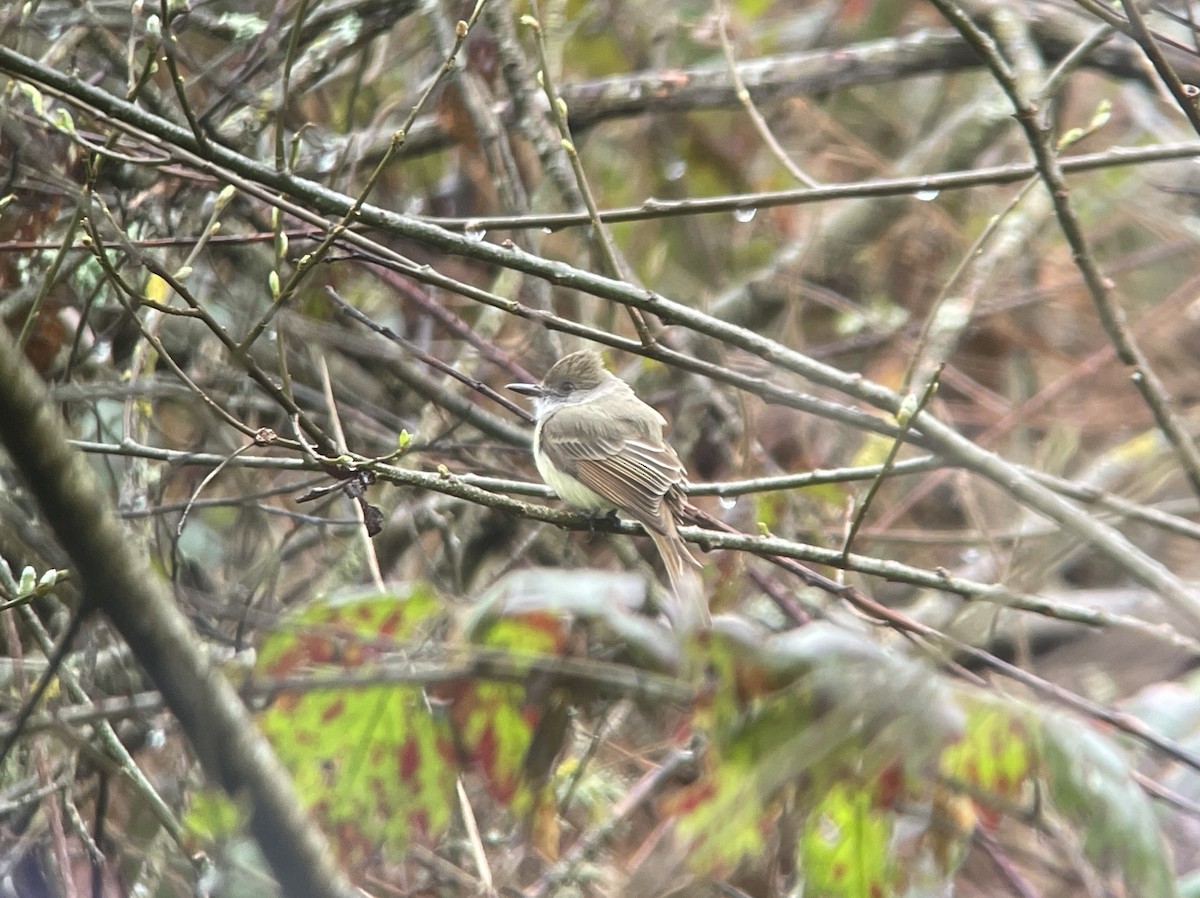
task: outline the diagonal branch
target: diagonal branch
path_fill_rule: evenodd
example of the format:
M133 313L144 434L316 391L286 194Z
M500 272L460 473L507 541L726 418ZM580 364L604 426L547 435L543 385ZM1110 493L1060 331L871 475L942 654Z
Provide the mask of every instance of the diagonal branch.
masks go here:
M6 329L0 327L0 438L74 565L84 589L85 602L107 615L163 694L209 776L250 808L250 828L287 894L307 898L344 898L355 893L332 864L325 840L300 807L290 781L227 680L199 650L200 641L151 570L148 559L135 553L82 454L68 445L69 436L43 384L17 350Z
M360 210L360 221L451 254L495 264L656 315L664 323L678 325L750 353L817 384L838 391L893 415L901 411L903 398L880 384L822 363L775 340L731 324L665 296L524 251L513 245L474 240L409 217L365 203ZM107 116L109 121L160 146L168 143L179 158L270 203L276 191L297 199L306 209L293 208L298 217L308 222L322 214L344 215L355 199L296 175L280 172L225 147L212 145L203 153L189 131L0 46L0 70L41 85L47 91ZM937 451L952 463L986 478L1015 499L1072 532L1111 559L1138 582L1163 596L1200 628L1200 597L1165 565L1147 555L1121 533L1060 496L1014 464L981 446L925 411L915 418L913 444ZM733 372L657 344L652 347L626 347L643 355L733 383ZM434 283L444 277L427 265L417 265L358 232L346 232L346 240L396 262L413 279ZM759 388L783 399L797 393L763 381ZM491 297L515 311L515 301ZM481 297L484 291L472 291L471 298ZM602 342L613 344L616 338L606 337Z

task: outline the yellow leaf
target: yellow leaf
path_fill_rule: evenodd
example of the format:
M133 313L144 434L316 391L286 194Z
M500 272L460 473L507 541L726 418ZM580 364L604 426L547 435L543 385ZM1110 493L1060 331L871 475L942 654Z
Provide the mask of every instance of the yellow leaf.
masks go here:
M170 294L171 289L167 282L159 276L155 274L151 274L148 278L145 288L145 294L146 298L154 302L162 304L166 303Z

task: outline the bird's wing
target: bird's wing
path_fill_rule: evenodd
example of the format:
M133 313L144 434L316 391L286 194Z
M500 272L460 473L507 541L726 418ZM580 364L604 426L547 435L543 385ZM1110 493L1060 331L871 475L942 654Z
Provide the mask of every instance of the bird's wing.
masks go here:
M657 423L657 432L648 427L637 427L626 421L598 420L585 406L568 406L555 412L542 425L541 449L554 465L645 525L661 532L674 531L671 510L663 508L663 498L669 493L680 490L686 482L686 473L675 451L663 440L661 432L662 423ZM620 435L631 431L637 434L635 439Z

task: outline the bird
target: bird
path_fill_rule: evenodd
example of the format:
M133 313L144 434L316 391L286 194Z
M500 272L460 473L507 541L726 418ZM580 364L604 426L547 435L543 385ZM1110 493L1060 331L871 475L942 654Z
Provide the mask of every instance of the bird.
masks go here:
M692 630L710 627L711 617L698 572L702 568L677 531L686 507L687 470L664 436L665 420L660 413L640 399L628 384L606 369L599 352L584 350L564 356L549 369L540 383L512 383L506 388L534 398L535 429L532 455L541 478L568 504L591 513L622 512L640 523L655 544L664 565L674 603L665 609L675 629Z

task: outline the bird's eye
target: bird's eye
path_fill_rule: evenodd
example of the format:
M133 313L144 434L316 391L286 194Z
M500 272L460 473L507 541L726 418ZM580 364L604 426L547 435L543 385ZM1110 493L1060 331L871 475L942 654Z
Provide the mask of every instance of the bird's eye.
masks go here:
M561 389L563 393L567 394L571 393L575 391L575 386L572 382L566 381L561 384Z

